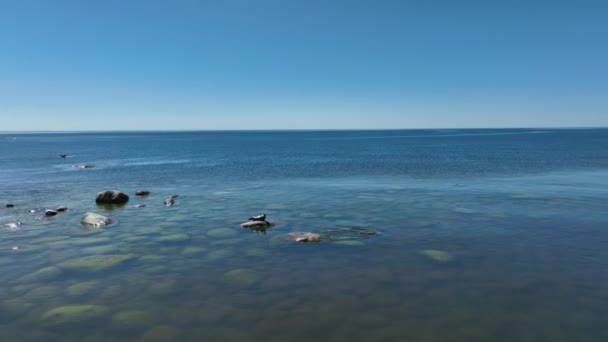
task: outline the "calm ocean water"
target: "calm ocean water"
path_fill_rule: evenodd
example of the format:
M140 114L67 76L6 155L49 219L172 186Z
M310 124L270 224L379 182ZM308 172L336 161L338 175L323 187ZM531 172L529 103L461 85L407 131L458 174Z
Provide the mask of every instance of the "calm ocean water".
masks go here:
M580 341L608 341L608 129L553 130L503 130L436 130L273 132L95 133L77 134L0 134L0 341ZM132 196L127 206L111 208L95 206L97 191L116 188ZM265 212L278 226L257 233L238 226L251 215ZM111 217L115 223L102 229L89 229L78 222L87 210ZM284 235L297 230L321 233L322 243L292 243ZM65 205L70 211L42 220L40 210ZM163 198L179 193L175 206L163 207ZM138 188L153 192L143 200L133 195ZM5 223L21 221L19 229L4 229ZM93 163L92 170L73 167ZM361 230L377 234L356 234Z

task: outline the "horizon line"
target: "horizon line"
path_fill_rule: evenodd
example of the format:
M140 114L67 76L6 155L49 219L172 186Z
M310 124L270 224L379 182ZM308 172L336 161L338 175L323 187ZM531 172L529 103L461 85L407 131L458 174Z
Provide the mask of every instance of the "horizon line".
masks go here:
M557 126L538 126L536 127L459 127L443 128L439 127L417 128L340 128L284 129L191 129L151 129L133 130L129 129L123 130L51 130L44 131L42 130L22 131L17 130L11 131L0 131L0 134L67 134L90 133L184 133L207 132L315 132L324 131L328 132L335 131L403 131L408 130L412 131L417 130L460 130L464 129L471 130L481 130L496 129L500 130L515 129L545 129L566 130L570 129L574 130L581 129L608 129L608 126L567 126L563 127Z

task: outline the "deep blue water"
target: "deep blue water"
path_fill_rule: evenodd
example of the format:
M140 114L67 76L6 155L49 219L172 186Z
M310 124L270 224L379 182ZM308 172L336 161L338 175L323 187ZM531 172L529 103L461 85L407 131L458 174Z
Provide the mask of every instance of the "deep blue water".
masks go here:
M124 133L0 134L0 227L20 220L20 229L0 229L0 341L105 341L109 340L248 341L608 341L608 133L608 129L542 129L462 130ZM112 208L97 206L94 201L97 191L116 188L131 195L128 205ZM258 212L279 223L262 234L238 226ZM79 217L88 210L111 217L115 223L101 229L82 227ZM321 244L287 242L286 234L297 231L320 232ZM41 218L40 210L65 205L70 210L51 218ZM82 260L121 260L105 269L95 269ZM175 206L163 207L163 198L179 193ZM133 195L138 188L153 192L145 199ZM360 230L377 233L371 236L355 234ZM96 165L91 170L74 167L86 164Z

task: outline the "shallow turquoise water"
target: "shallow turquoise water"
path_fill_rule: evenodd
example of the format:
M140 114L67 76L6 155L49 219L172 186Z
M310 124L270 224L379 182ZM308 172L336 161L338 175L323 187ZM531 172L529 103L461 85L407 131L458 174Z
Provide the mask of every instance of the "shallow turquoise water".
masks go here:
M0 229L7 222L23 221L21 230L0 230L0 338L4 340L81 340L280 341L600 341L608 339L608 272L608 130L435 130L421 131L116 133L92 134L18 134L15 139L0 139ZM291 231L321 232L352 227L377 231L373 237L311 244L290 243L282 238ZM153 192L143 200L132 196L128 205L117 208L97 207L93 201L97 191L117 188L131 195L142 187ZM248 216L264 212L278 224L263 235L238 227ZM108 215L116 222L104 229L88 230L78 222L86 210ZM83 257L114 258L118 262L105 270L82 266ZM50 208L67 205L70 211L45 220L28 210ZM173 208L161 204L168 194L180 194ZM96 164L92 170L73 165ZM146 203L146 208L132 208L135 203ZM6 201L16 204L14 208L3 208ZM58 158L59 153L69 153L68 159Z

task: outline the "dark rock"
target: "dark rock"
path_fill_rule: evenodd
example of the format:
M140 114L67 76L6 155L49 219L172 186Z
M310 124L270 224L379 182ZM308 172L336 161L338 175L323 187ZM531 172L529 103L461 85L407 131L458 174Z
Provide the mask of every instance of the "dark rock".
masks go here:
M9 204L6 204L6 208L13 208L14 206L15 205L11 203L7 203Z
M249 222L242 223L241 226L243 228L265 228L269 227L274 226L274 223L266 221L247 221Z
M64 212L68 210L68 208L64 206L60 206L56 208L56 211L59 212Z
M57 215L57 211L49 209L46 209L45 212L45 216L53 216Z
M136 196L140 196L141 197L150 195L150 191L146 190L139 190L135 192L135 193Z
M98 193L96 199L96 203L101 204L123 204L129 201L129 196L122 192L115 190L109 190L107 191L103 191Z

